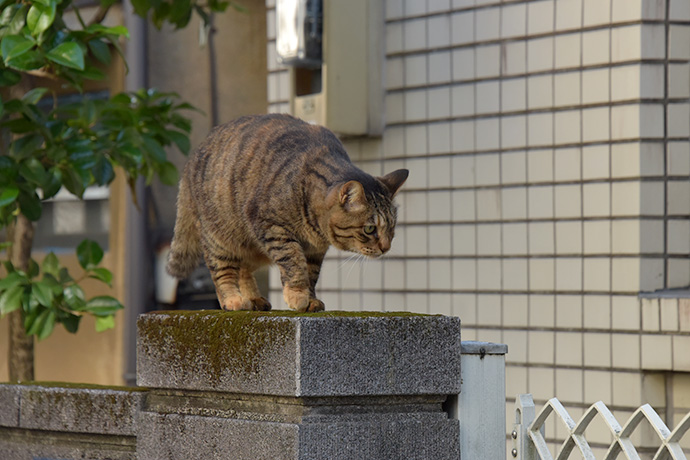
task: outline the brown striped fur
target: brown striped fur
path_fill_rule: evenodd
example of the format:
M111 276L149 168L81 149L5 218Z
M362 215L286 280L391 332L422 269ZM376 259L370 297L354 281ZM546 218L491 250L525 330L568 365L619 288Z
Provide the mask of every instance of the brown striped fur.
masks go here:
M185 278L196 267L202 254L212 275L219 301L224 309L268 310L272 307L259 292L252 272L261 266L273 263L279 266L285 301L290 308L299 311L318 311L325 307L315 296L315 287L325 253L331 244L340 249L378 258L389 250L396 221L396 209L391 200L408 176L408 170L399 170L376 179L353 166L339 139L330 131L283 114L243 117L214 129L188 162L180 183L175 233L167 271L177 278Z

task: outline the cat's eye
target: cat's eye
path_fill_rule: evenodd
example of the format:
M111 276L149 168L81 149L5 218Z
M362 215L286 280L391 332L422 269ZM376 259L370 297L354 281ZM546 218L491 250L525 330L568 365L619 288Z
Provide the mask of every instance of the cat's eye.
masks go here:
M365 225L363 228L363 232L368 235L370 235L374 234L376 230L376 226L372 225Z

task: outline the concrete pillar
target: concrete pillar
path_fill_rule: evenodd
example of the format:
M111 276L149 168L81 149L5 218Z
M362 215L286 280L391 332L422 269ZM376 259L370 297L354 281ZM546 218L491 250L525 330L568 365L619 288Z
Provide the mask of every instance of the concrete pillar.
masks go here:
M203 458L241 460L274 459L345 459L455 460L459 458L459 423L441 409L446 397L460 392L461 347L459 318L398 313L357 313L327 312L302 316L288 312L163 312L141 315L138 324L138 384L150 389L139 418L137 448L138 460Z

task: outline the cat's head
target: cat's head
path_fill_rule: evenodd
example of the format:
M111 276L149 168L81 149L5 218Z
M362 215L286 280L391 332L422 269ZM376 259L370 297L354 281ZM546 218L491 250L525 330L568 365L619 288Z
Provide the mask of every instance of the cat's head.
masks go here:
M405 169L400 169L381 177L370 180L351 180L341 185L334 192L338 201L332 205L329 222L329 234L331 242L335 247L341 250L355 252L371 257L380 257L390 249L394 234L397 216L397 211L392 199L408 177L409 171Z

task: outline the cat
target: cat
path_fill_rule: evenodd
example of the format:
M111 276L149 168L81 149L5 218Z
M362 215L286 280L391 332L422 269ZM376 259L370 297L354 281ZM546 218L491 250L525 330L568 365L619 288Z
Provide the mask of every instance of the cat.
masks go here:
M285 302L291 310L312 312L324 310L324 305L314 294L324 256L330 246L375 258L383 255L390 249L398 213L392 200L410 173L402 168L377 179L352 164L342 144L330 130L281 113L242 117L214 129L189 160L180 179L176 220L167 269L173 277L184 278L196 268L202 255L211 274L221 307L227 310L270 310L271 305L259 292L253 273L259 267L274 263L279 267Z

